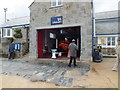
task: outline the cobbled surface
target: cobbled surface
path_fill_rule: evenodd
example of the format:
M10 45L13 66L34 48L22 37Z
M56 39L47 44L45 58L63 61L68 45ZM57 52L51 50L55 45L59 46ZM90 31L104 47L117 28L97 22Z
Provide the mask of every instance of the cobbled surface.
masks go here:
M0 73L6 75L15 75L23 77L30 80L30 81L35 82L40 81L48 83L50 83L60 86L67 87L71 87L75 80L81 76L87 75L86 74L90 69L90 68L89 64L88 64L84 62L79 63L77 67L71 66L73 67L69 67L68 68L67 63L57 62L46 63L42 63L39 61L30 61L32 62L27 61L23 61L7 60L0 60L0 68L2 68L2 71ZM80 86L75 86L78 87Z

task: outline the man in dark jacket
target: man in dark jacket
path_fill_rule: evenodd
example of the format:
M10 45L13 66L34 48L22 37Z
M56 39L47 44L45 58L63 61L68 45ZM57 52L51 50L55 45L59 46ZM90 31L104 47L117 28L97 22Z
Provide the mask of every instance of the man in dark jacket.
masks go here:
M8 59L14 59L15 54L14 49L15 51L15 44L13 43L13 39L8 42L10 42L9 49L9 55Z
M72 43L70 43L69 47L68 47L70 51L70 61L68 66L71 67L72 59L74 59L74 66L77 66L76 63L77 52L78 48L76 44L75 45L75 40L73 38Z

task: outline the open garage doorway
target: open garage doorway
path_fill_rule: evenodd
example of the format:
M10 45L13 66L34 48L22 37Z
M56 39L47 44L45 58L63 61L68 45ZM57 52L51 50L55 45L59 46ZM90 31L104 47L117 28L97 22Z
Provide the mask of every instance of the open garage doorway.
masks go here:
M77 56L78 57L80 57L81 47L81 27L79 26L75 26L77 27L70 27L60 28L44 29L37 30L38 34L38 58L51 58L52 54L51 50L54 49L58 50L56 52L57 59L58 58L63 58L67 57L68 53L68 47L72 40L73 39L74 39L77 41L75 42L78 47Z

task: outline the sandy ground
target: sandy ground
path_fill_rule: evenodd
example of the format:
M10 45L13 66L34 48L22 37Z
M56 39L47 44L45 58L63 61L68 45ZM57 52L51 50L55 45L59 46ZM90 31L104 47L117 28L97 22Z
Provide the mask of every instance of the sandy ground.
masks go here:
M80 88L84 88L84 86L87 86L89 88L118 88L118 72L114 71L111 70L114 64L115 60L115 58L105 58L105 60L101 63L95 63L91 62L91 69L86 76L79 77L78 81L74 82L73 86L75 86L77 82L77 85L80 85ZM28 80L18 76L12 76L4 75L0 75L0 88L66 88L64 87L55 86L54 84L50 84L42 82L31 82Z
M1 87L4 88L60 88L52 84L48 84L41 82L31 82L28 80L21 77L13 76L7 76L4 75L0 76L1 78L2 76L2 84L0 85L0 89Z
M115 58L110 58L112 59L108 58L104 58L106 59L101 63L91 63L91 69L88 73L88 76L84 76L79 79L83 82L75 82L78 83L83 86L86 85L89 87L87 88L118 88L118 73L117 71L113 71L111 70L114 64L115 60Z

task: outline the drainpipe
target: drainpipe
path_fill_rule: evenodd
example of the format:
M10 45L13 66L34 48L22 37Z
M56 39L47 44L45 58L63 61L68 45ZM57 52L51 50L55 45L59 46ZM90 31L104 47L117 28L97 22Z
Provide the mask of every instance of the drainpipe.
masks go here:
M92 0L91 4L92 2L92 58L94 55L94 39L95 31L94 33L95 30L95 26L94 28L95 24L94 11L94 4L93 0Z

